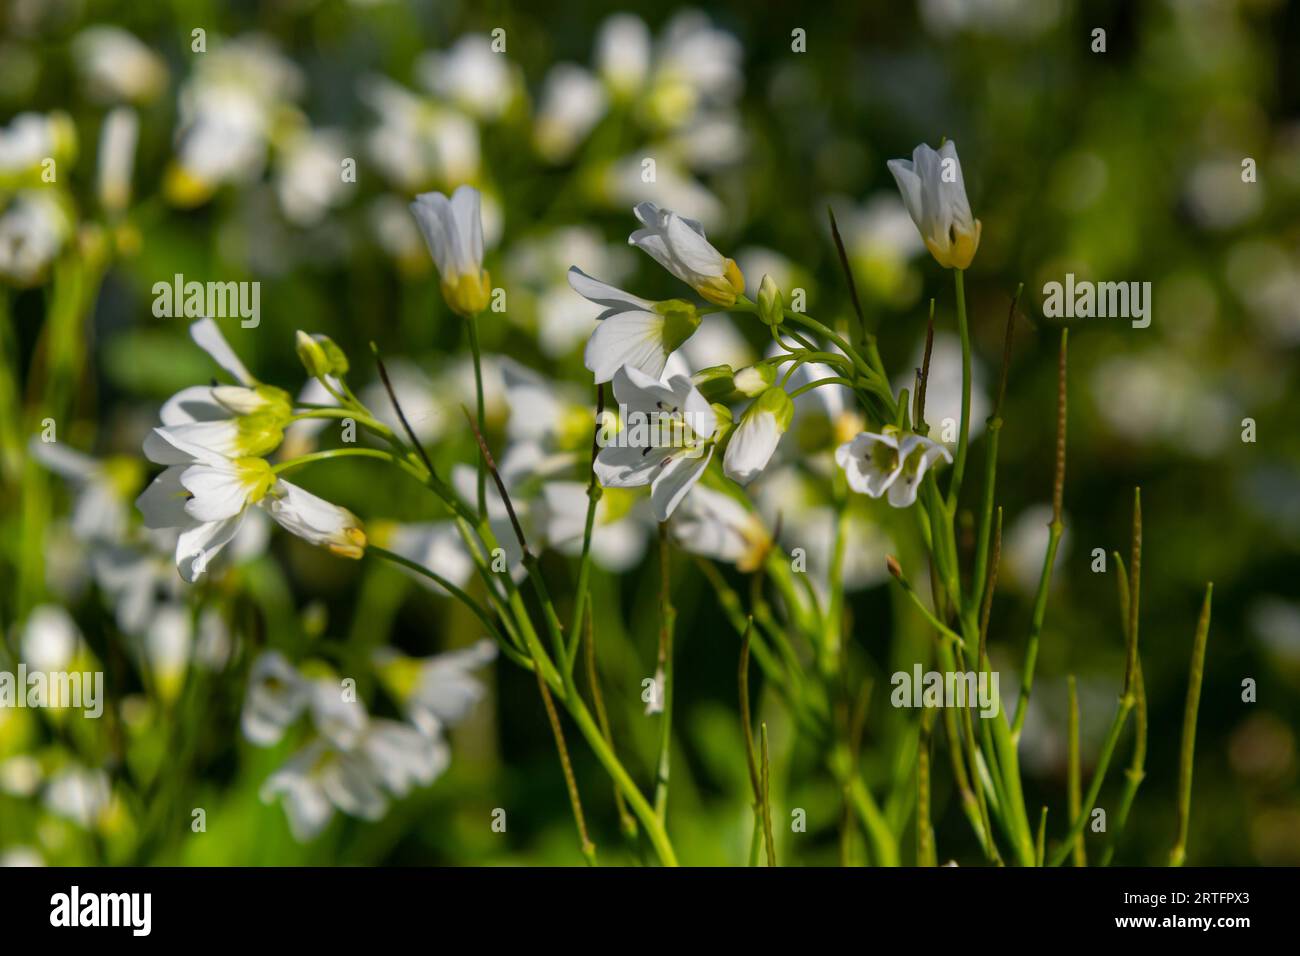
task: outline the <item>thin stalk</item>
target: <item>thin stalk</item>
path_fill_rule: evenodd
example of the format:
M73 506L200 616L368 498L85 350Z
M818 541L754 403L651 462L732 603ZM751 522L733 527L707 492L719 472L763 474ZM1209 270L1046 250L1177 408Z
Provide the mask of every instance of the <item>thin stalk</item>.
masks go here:
M1048 806L1042 806L1040 816L1035 844L1035 865L1039 867L1043 867L1045 858L1045 844L1046 824L1048 813Z
M584 528L584 535L574 602L573 620L570 632L573 643L568 652L567 667L571 670L577 655L577 643L580 639L583 616L588 596L591 561L590 552L597 507L604 491L596 478L595 463L599 450L599 441L604 409L604 393L603 384L598 384L595 421L593 432L591 459L591 469L587 490L588 504Z
M595 635L591 608L588 607L585 615L586 625L585 658L588 684L600 729L608 746L613 747L612 732L601 689L596 660ZM630 815L621 792L616 786L613 791L616 807L624 835L631 841L635 840L637 829L636 819Z
M1034 605L1030 632L1026 647L1021 688L1013 725L1013 738L1018 741L1026 714L1031 691L1049 590L1057 552L1063 530L1062 514L1066 448L1067 406L1066 376L1067 362L1068 329L1062 329L1058 362L1058 398L1057 437L1053 489L1053 516L1049 529L1049 539Z
M535 672L539 690L555 741L576 826L578 830L582 855L590 866L597 866L596 848L587 831L580 795L565 741L562 726L548 687L540 672Z
M964 287L964 269L953 269L954 277L957 319L962 355L962 391L958 445L948 495L948 509L950 513L955 513L965 469L969 436L969 419L971 392L971 348Z
M674 682L673 677L673 643L676 611L671 602L668 527L666 522L659 525L660 581L660 621L657 668L663 675L662 696L662 720L654 802L656 814L662 822L666 819L670 779L670 761Z
M979 607L989 586L988 577L989 539L994 499L1000 434L1004 423L1001 415L1007 386L1016 312L1023 286L1022 282L1017 288L1009 307L998 386L992 412L986 422L987 441L982 509L978 528L973 571L971 581L970 608Z
M477 316L469 316L466 320L471 351L475 381L476 405L476 420L481 423L485 418L485 404L482 374L481 353L477 324ZM486 469L483 460L478 460L477 465L476 486L478 515L480 520L487 518L486 496Z
M1075 675L1071 674L1067 677L1069 706L1067 735L1068 739L1068 813L1072 820L1080 814L1081 792L1081 780L1079 742L1079 710ZM1074 842L1073 854L1074 864L1080 867L1087 866L1084 838L1081 832Z
M1213 583L1207 585L1195 636L1189 672L1188 688L1184 713L1179 769L1179 790L1178 794L1176 840L1170 853L1169 862L1171 866L1182 866L1185 860L1190 815L1196 727L1210 622Z
M934 710L926 710L922 715L916 774L917 801L916 814L916 853L918 866L931 867L937 865L937 860L933 828L931 820L930 793L930 743L934 714Z
M760 774L762 798L763 822L767 852L768 867L776 867L775 844L771 816L770 785L770 764L768 734L767 724L763 721L760 725L761 755L761 770Z

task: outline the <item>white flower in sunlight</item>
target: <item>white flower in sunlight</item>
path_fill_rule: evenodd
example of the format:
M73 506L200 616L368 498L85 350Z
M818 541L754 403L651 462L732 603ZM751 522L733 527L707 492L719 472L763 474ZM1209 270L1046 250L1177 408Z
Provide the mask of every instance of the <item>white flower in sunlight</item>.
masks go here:
M483 34L467 34L460 37L448 51L431 51L423 54L417 62L415 70L421 81L430 92L483 119L497 119L507 110L514 96L515 86L513 71L507 56L492 49L492 41Z
M570 63L560 63L551 68L546 77L541 96L541 104L534 124L533 139L538 153L548 162L559 163L569 158L577 147L605 113L608 105L604 90L598 80L584 68Z
M43 465L69 482L75 490L72 512L72 526L74 534L83 541L119 541L127 530L129 497L137 487L141 476L138 461L130 458L112 458L102 461L71 448L62 442L45 442L34 436L28 447L33 457Z
M883 433L864 432L838 447L835 455L837 464L845 471L849 486L855 491L877 498L887 494L891 506L901 508L910 506L915 500L920 483L928 469L941 461L952 462L952 455L941 445L920 435L900 433L897 429L887 426Z
M108 775L103 770L91 769L70 765L56 772L47 783L44 795L45 806L52 813L85 827L94 825L108 806L111 798L111 789Z
M146 442L146 453L154 462L169 466L138 496L137 505L147 527L154 529L179 528L175 556L182 577L191 584L205 571L210 561L234 538L242 523L248 506L263 499L276 480L269 464L260 458L242 458L233 460L173 436L155 447ZM156 429L151 437L163 436L164 429Z
M81 641L80 631L68 612L60 605L49 604L38 606L31 611L23 628L20 648L23 661L33 670L47 672L60 672L68 669L78 651Z
M724 472L731 478L741 484L748 484L766 467L793 418L794 406L784 388L776 384L760 394L746 409L731 436L723 460Z
M244 365L222 334L218 325L213 319L203 317L190 325L190 337L225 371L239 383L235 386L225 385L192 386L181 390L166 401L159 413L164 428L175 428L203 423L221 423L220 429L192 430L191 434L225 439L229 450L250 454L262 454L247 449L260 443L275 442L264 450L268 451L280 442L278 435L291 414L292 404L288 393L276 387L259 383ZM232 416L248 418L242 425L232 420Z
M455 522L449 521L409 524L378 523L370 525L370 536L375 543L436 573L458 587L464 587L474 572L473 560L458 531ZM442 587L428 577L406 569L402 569L424 587L443 593Z
M740 571L748 573L760 567L772 544L770 535L761 517L736 498L703 485L697 485L685 498L673 519L671 528L675 541L687 552L734 564Z
M248 686L241 715L241 725L244 735L252 742L261 746L272 746L281 739L285 731L304 711L308 702L309 688L296 669L277 651L265 651L255 660L250 671Z
M346 146L341 134L332 130L307 130L287 137L278 155L277 196L282 210L289 221L299 226L311 226L320 222L330 209L340 205L347 192L347 185L341 176L342 164L347 155Z
M662 209L649 201L635 206L634 211L643 228L634 231L629 238L629 243L645 251L671 273L694 289L709 302L725 307L731 306L744 291L744 278L734 260L723 256L709 243L699 222L681 217L668 209Z
M263 506L275 521L291 533L313 545L324 548L336 556L358 559L363 555L366 543L366 536L357 517L349 510L333 504L289 482L281 480L276 482L262 501Z
M17 114L6 127L0 127L0 186L10 186L21 183L33 186L41 185L38 180L44 161L50 158L61 161L75 154L77 142L76 126L70 116L60 111L46 113L26 112Z
M45 866L43 858L36 849L24 846L9 846L0 852L0 868L35 868Z
M24 798L32 797L39 788L44 775L39 761L27 754L19 754L0 761L0 791L9 795Z
M273 128L281 108L299 95L304 82L297 66L281 54L270 39L253 35L226 41L196 60L195 71L179 94L180 130L176 161L168 168L164 181L164 193L172 204L187 208L205 203L220 185L230 182L246 182L257 177L264 167Z
M399 700L408 719L418 728L427 729L432 737L439 728L452 726L464 720L486 693L484 686L472 673L496 659L497 647L491 640L483 639L470 646L424 658L413 658L385 649L376 654L376 665L385 685Z
M362 79L359 95L378 114L380 122L366 136L367 151L371 160L388 180L408 194L426 188L433 182L458 183L478 179L481 162L479 131L474 121L457 111L436 105L381 76L373 76Z
M73 221L68 209L53 192L33 189L18 192L0 216L0 277L21 286L34 285L42 280L73 231Z
M650 199L661 208L686 210L695 221L710 228L719 228L727 222L727 209L715 193L695 179L674 155L666 153L657 156L654 183L645 183L644 155L635 152L607 165L598 183L600 196L609 207L619 209L629 204L635 205Z
M749 140L740 117L729 111L719 111L698 116L671 136L670 145L685 165L696 172L709 172L735 165L748 155Z
M598 566L615 573L629 570L637 565L644 554L648 529L641 510L644 500L628 489L610 487L604 488L596 507L591 540L591 558ZM586 484L575 481L550 481L542 487L547 542L563 554L581 555L589 501Z
M187 673L193 648L194 631L190 609L182 604L173 603L162 606L154 616L143 636L142 647L144 662L152 676L155 689L162 700L170 703L178 697Z
M440 275L443 298L453 310L466 317L476 315L487 307L491 292L489 275L482 267L484 243L479 191L469 186L459 186L450 199L441 193L423 193L410 206Z
M118 107L109 112L104 120L100 136L97 175L97 191L100 204L108 212L117 213L125 209L129 203L131 192L131 182L139 128L138 114L128 107Z
M982 226L973 216L966 193L961 167L954 142L948 139L937 152L924 143L917 146L911 160L900 159L890 160L887 164L896 181L906 208L932 255L945 268L967 269L978 248Z
M599 28L595 42L595 63L598 72L615 96L622 98L630 97L640 91L648 75L651 55L650 31L642 19L630 13L617 13L606 18Z
M441 736L430 736L406 724L389 720L370 720L351 747L338 748L322 737L314 740L265 781L258 795L267 804L280 797L295 839L304 843L316 837L332 819L335 809L370 822L381 819L388 809L389 796L403 797L416 785L429 785L448 767L450 751Z
M165 61L146 44L128 31L115 26L95 25L82 30L72 39L72 54L90 99L100 102L141 102L154 99L166 85L168 73Z
M697 10L686 10L674 15L659 38L647 96L649 111L655 122L667 128L679 127L693 119L702 108L730 105L743 88L742 49L739 41L731 33L715 28L707 16Z
M659 521L666 521L692 486L699 480L713 455L718 424L717 413L686 376L675 376L664 384L633 367L624 367L613 376L613 387L625 428L600 450L593 468L603 487L636 487L650 484L653 512Z
M595 374L595 383L610 381L621 367L631 366L656 379L661 376L671 354L699 328L701 319L694 306L683 300L675 299L657 302L640 298L587 275L575 266L569 269L569 285L590 302L604 307L584 352L584 365Z

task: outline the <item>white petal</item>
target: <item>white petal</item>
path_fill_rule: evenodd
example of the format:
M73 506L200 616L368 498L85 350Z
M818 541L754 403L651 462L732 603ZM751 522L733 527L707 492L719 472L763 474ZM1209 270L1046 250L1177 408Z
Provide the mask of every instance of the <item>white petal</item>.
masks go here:
M136 498L136 505L143 517L145 526L152 529L187 527L194 523L184 508L189 494L180 482L180 476L187 469L183 464L167 468Z
M652 301L641 298L588 275L573 265L568 271L568 282L572 289L591 302L604 306L612 312L620 312L634 310L651 311L654 305Z
M661 522L668 520L682 499L703 474L713 454L713 447L709 446L704 453L696 455L683 454L674 458L665 466L652 484L651 501L656 518Z
M182 532L177 540L176 557L179 570L183 579L191 583L203 574L210 562L239 530L243 517L242 513L227 520L202 524Z
M743 418L730 440L724 458L724 472L732 479L743 485L753 480L767 465L775 451L782 434L772 413L758 413Z
M638 369L657 380L666 366L668 354L664 346L664 316L650 312L626 312L608 318L597 326L588 341L584 355L584 365L594 373L596 383L609 382L621 367L628 366Z
M211 386L192 386L179 391L165 402L160 412L160 418L164 426L172 426L204 421L215 421L231 418L230 412L213 398Z
M225 339L216 322L210 318L202 318L190 325L191 337L217 364L242 384L248 386L254 386L258 383L241 361Z

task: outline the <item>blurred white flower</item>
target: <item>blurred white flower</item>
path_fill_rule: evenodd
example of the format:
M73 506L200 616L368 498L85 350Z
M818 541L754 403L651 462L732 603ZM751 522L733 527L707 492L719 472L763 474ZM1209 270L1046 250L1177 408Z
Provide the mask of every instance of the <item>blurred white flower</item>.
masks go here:
M279 169L276 186L280 206L288 220L299 226L311 226L320 222L331 209L340 205L346 193L342 164L346 156L346 146L341 134L332 130L309 130L288 136L278 157Z
M43 778L43 772L37 759L27 754L19 754L0 761L0 791L16 797L26 798L34 795L39 788Z
M70 483L75 492L72 510L72 526L74 534L82 541L116 542L123 538L127 530L129 498L140 476L137 462L132 459L112 459L101 461L74 449L61 442L46 442L34 436L28 447L33 457L43 465Z
M23 627L20 646L22 659L32 670L46 672L62 672L69 668L81 644L81 634L75 622L62 606L51 604L37 606L31 611Z
M736 565L739 571L748 573L757 570L771 547L771 537L761 517L740 501L725 493L702 485L696 485L683 500L671 523L671 530L675 541L687 552Z
M99 201L103 209L111 213L119 213L127 207L130 201L132 173L138 136L139 122L135 111L126 107L118 107L109 112L104 121L100 136L97 177L97 189Z
M107 773L101 770L69 765L56 772L50 777L44 792L44 802L47 809L56 815L88 828L96 824L107 807L111 798L110 782Z
M464 587L474 572L473 560L452 520L436 522L405 524L385 523L371 526L371 538L379 545L436 573L458 587ZM426 576L408 570L409 575L424 586L443 594L443 588Z
M30 286L43 280L56 257L72 234L73 222L70 211L53 191L32 189L18 192L0 215L0 278L21 286Z
M18 185L40 186L39 178L45 159L59 160L67 158L75 152L77 143L76 128L71 118L65 113L57 111L46 114L25 111L14 117L6 127L0 128L0 186L11 187Z
M478 128L472 120L456 111L427 101L385 78L376 76L363 79L359 96L379 115L380 123L367 134L367 152L383 175L404 192L412 193L435 184L450 185L476 180L480 172L480 145Z
M603 490L595 512L591 541L591 558L598 566L615 573L627 571L636 566L644 555L648 530L646 517L642 512L643 499L627 489L610 487ZM549 481L542 487L547 542L564 554L577 555L581 553L589 501L586 484L575 481Z
M488 37L481 34L467 34L459 38L448 51L429 51L422 55L416 65L416 73L426 89L474 115L487 120L497 119L507 110L516 92L514 70L505 54L494 51Z
M149 46L125 29L108 25L95 25L82 30L72 39L72 54L90 99L99 102L144 102L152 100L164 89L168 78L166 63Z
M533 136L535 146L541 157L552 164L566 161L605 113L608 104L601 83L589 72L576 64L560 63L551 68L546 77L541 96L541 103L535 122Z
M959 437L963 383L961 346L957 335L936 332L933 341L926 395L925 420L931 429L930 435L955 449ZM982 366L972 357L970 391L969 440L974 441L984 430L991 406ZM904 388L911 390L915 385L914 370L923 366L924 344L920 343L915 351L907 374L896 379L893 384L896 392Z
M616 97L629 98L640 91L648 75L650 65L651 49L650 31L642 19L632 14L620 13L610 16L603 21L597 33L595 57L597 71Z

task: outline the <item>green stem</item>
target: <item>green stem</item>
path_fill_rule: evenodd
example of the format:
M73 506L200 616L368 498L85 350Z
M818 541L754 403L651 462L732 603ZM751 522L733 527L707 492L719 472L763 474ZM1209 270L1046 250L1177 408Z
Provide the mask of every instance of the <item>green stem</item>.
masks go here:
M1182 866L1185 859L1190 813L1192 781L1195 751L1195 734L1211 615L1212 583L1207 586L1195 637L1189 672L1188 688L1184 713L1179 769L1179 786L1177 812L1177 836L1169 860L1171 866Z
M477 324L477 316L470 316L467 320L468 335L472 354L475 381L476 403L476 419L480 428L485 426L485 407L481 361L481 352ZM486 498L486 471L485 462L480 458L477 464L477 507L480 520L487 516Z
M969 420L971 393L971 347L964 286L964 269L954 269L955 295L958 326L962 353L962 390L958 446L948 496L948 510L955 513L965 469L969 437Z

